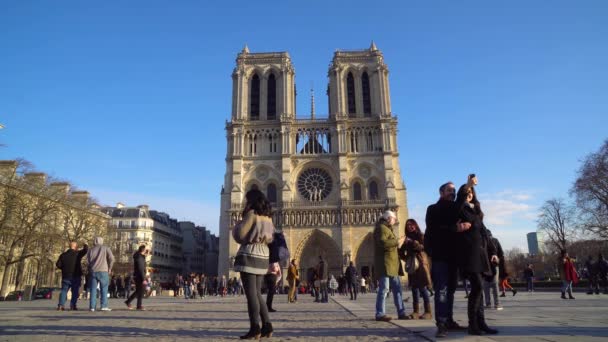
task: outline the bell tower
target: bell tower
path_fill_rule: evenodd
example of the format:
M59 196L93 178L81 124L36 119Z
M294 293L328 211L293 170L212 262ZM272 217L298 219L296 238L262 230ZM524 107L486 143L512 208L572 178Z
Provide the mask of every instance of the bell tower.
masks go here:
M329 84L328 88L329 102L329 114L331 118L347 117L351 118L384 117L391 115L390 100L388 80L388 68L384 62L384 57L373 41L369 49L352 51L344 50L336 50L328 72Z
M295 116L295 89L294 85L295 73L288 52L251 53L246 45L236 58L236 66L232 75L233 82L232 115L233 120L255 121L260 120L278 120L282 115L291 118Z

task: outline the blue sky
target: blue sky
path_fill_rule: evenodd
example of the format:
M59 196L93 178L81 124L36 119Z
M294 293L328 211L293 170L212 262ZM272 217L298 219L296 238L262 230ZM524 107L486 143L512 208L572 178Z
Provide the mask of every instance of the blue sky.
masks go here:
M7 127L0 131L0 159L27 158L41 171L63 178L90 192L104 204L112 205L119 201L129 205L148 204L179 219L188 219L218 231L219 195L225 168L225 121L230 118L231 75L236 55L246 42L252 52L289 51L296 70L299 115L306 115L310 109L308 90L312 84L316 90L316 113L327 113L325 94L327 68L335 49L367 48L374 39L389 66L393 112L398 116L400 159L412 216L422 223L426 206L436 200L438 185L450 179L460 185L471 171L478 174L480 198L487 214L486 222L507 248L518 247L527 250L525 233L535 230L536 210L546 198L567 196L581 158L599 147L608 136L608 1L512 1L501 3L485 1L436 1L370 2L344 1L268 2L234 1L218 5L203 1L55 2L0 1L0 122Z

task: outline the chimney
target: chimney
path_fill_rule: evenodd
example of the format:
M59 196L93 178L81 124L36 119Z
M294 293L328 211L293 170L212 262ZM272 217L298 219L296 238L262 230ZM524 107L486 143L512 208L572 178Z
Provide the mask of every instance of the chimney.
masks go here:
M125 205L123 203L119 202L116 204L116 208L119 209L121 209L125 207Z
M45 185L46 181L46 175L45 173L31 172L32 173L27 173L24 175L26 182L32 185L38 186L41 187Z
M52 188L52 193L62 198L66 198L69 192L70 188L70 187L69 183L63 182L55 182L50 184L51 190Z
M143 204L138 206L137 207L137 208L147 210L149 210L149 206L147 204Z
M3 177L11 178L15 175L18 164L17 161L11 160L0 160L0 176Z
M87 191L73 191L71 194L74 201L79 204L85 206L88 204L89 196L89 192Z

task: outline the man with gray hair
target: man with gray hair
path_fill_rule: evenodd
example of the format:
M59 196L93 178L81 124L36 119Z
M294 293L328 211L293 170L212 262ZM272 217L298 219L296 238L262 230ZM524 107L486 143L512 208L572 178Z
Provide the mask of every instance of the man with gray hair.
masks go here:
M112 311L108 306L108 296L109 274L111 271L114 261L114 257L111 251L107 246L103 245L103 237L95 237L94 242L95 246L88 251L87 258L89 270L91 292L90 303L90 311L95 311L96 304L97 287L99 283L100 289L101 311Z
M406 319L405 310L403 302L400 280L399 276L403 274L398 255L398 248L402 245L405 240L405 235L397 239L391 227L397 223L396 214L388 209L380 218L373 232L374 244L374 268L379 284L376 301L376 310L375 317L377 321L382 321L387 322L393 319L385 314L385 301L390 288L393 293L394 303L396 307L399 319Z

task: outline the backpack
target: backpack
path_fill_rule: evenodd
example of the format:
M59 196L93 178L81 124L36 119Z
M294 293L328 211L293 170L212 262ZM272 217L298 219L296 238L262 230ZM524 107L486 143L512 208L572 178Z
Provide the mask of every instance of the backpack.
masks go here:
M269 263L280 262L284 262L290 260L290 254L283 232L275 232L273 235L273 241L268 245L269 249Z

